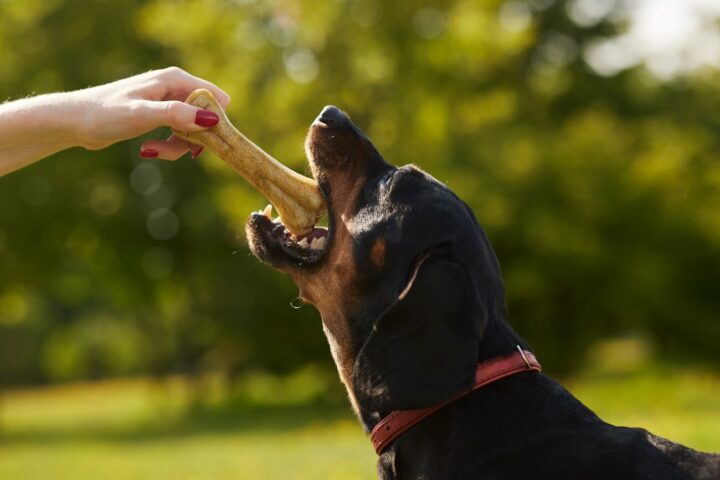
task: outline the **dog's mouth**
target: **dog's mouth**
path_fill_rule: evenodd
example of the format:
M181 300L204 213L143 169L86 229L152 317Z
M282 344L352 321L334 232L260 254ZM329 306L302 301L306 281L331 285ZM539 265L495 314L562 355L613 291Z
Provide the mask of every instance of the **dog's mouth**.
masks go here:
M292 264L299 267L312 265L320 260L328 247L330 239L330 231L327 227L316 226L304 234L297 235L289 231L279 217L272 219L272 206L268 205L264 210L252 213L247 225L250 247L254 254L264 261L276 266L281 266L285 264Z

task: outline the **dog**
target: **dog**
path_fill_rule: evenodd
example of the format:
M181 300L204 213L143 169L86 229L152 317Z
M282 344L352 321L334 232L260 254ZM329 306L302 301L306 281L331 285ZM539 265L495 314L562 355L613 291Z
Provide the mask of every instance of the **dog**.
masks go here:
M720 455L700 453L637 428L616 427L606 423L555 381L542 373L527 344L507 323L502 274L492 246L470 208L443 184L413 165L397 168L386 162L370 140L341 110L328 105L310 126L305 147L312 171L328 207L328 229L317 227L300 239L262 212L251 214L246 227L250 249L258 259L289 275L299 288L300 298L318 308L331 352L355 412L379 453L378 474L380 479L533 479L537 480L682 479L720 480ZM478 378L493 368L503 374L480 386ZM508 374L508 361L519 367Z

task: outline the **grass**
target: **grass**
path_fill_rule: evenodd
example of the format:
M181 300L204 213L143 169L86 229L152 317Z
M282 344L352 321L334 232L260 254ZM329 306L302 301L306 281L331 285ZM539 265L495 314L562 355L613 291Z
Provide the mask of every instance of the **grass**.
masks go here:
M107 480L154 479L191 480L243 478L262 479L374 479L374 452L348 408L281 405L190 410L180 381L157 383L144 380L116 380L97 383L49 387L7 392L0 403L0 479L102 479ZM720 377L697 371L656 371L642 373L589 375L564 382L572 392L607 420L617 424L640 426L698 449L720 451Z

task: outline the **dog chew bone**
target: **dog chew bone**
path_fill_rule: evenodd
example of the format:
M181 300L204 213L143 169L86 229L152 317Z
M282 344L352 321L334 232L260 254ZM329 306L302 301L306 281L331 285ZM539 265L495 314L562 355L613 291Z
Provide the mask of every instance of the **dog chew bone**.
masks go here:
M325 203L314 180L297 173L276 160L239 132L230 122L215 98L208 90L199 89L192 92L184 102L217 113L220 118L218 124L203 131L185 132L173 131L177 136L193 143L202 145L212 151L244 177L269 200L279 213L281 221L290 232L300 235L310 231L324 213L326 208Z

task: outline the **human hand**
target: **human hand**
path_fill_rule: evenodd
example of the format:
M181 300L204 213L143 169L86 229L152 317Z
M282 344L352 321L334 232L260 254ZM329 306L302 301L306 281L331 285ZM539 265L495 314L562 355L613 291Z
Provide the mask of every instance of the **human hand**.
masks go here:
M119 141L136 137L162 126L168 126L186 132L198 131L216 124L219 119L217 114L184 103L185 98L195 89L201 88L210 89L224 109L230 101L229 96L215 85L192 75L177 67L171 67L148 72L111 83L69 93L73 107L78 112L75 130L77 144L92 150L101 149ZM141 145L140 157L175 160L190 150L194 159L203 148L171 135L167 140L148 140Z

